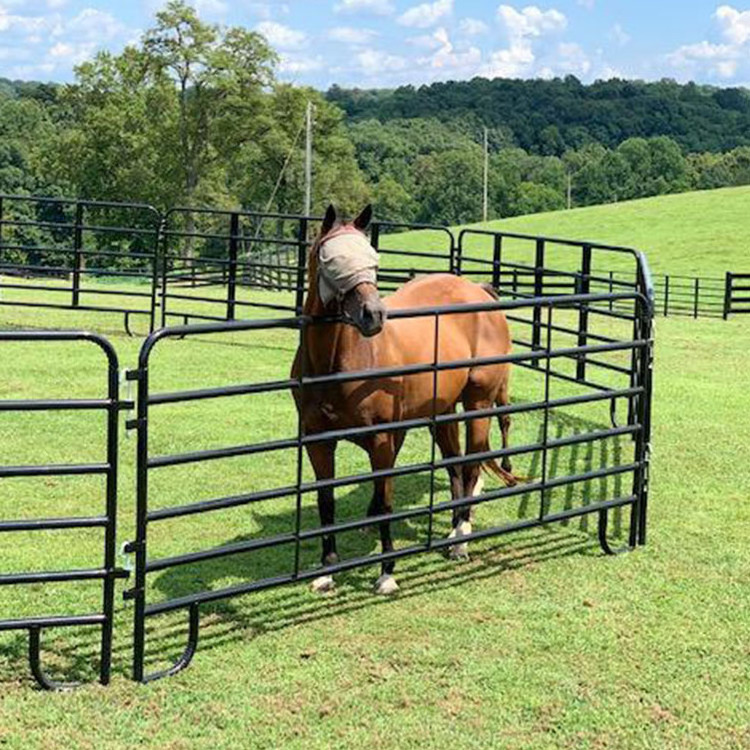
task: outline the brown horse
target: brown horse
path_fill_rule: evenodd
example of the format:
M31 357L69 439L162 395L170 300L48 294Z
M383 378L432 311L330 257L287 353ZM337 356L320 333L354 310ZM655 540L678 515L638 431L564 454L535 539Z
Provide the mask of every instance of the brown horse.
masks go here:
M347 322L313 324L306 327L304 345L297 353L292 371L293 377L322 375L432 363L434 355L435 316L387 320L387 311L431 306L485 303L496 297L491 290L451 274L433 274L409 282L389 298L381 301L377 288L377 255L364 236L373 214L369 205L352 224L340 224L331 205L309 256L309 289L303 312L313 318L339 313ZM509 363L440 371L434 400L433 372L307 387L295 396L305 435L328 431L415 419L454 412L459 401L467 412L509 402ZM506 316L500 311L442 315L439 324L438 362L505 355L512 349ZM403 430L372 433L350 439L368 452L373 471L393 468L406 434ZM476 495L482 463L473 462L448 468L453 499ZM336 442L309 443L307 452L318 480L334 478ZM468 454L489 451L490 418L479 418L466 422L466 450ZM374 494L367 516L384 516L392 512L393 479L374 479ZM458 422L439 424L434 435L444 458L461 456ZM334 494L330 487L317 492L321 526L334 525ZM378 593L393 593L398 587L393 577L394 561L385 561L375 587ZM471 533L469 505L454 511L452 538ZM501 467L493 459L483 464L510 486L517 482L506 456ZM323 566L338 562L334 535L323 536ZM389 521L379 523L383 553L393 551ZM333 588L333 578L325 575L314 582L313 590L322 591ZM508 446L509 416L500 419L504 447ZM458 543L452 548L455 556L466 556L466 545Z

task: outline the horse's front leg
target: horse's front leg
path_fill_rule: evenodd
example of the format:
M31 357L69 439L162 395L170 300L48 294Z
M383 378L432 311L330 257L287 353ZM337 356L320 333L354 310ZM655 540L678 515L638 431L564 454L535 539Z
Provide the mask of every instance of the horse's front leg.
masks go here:
M307 450L317 481L334 478L335 470L335 457L336 443L314 443L307 446ZM332 526L335 520L335 509L334 492L332 488L327 487L318 490L317 494L319 515L321 527ZM322 556L321 561L323 566L335 564L338 560L335 535L330 534L322 536ZM321 593L333 590L335 585L332 575L324 575L315 579L312 584L312 590Z
M375 436L369 449L372 470L375 471L393 468L403 436L388 434L380 434ZM374 480L374 495L369 511L369 515L384 516L391 514L393 510L393 478L388 478ZM393 575L395 560L385 560L381 567L381 574L374 585L376 593L382 595L389 595L395 593L399 588ZM379 524L380 530L382 552L386 554L393 551L393 545L391 535L390 521L385 520Z

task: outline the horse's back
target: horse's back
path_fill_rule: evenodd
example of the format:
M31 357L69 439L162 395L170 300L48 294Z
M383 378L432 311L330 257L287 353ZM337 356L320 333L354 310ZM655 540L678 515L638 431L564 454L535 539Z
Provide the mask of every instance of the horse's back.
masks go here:
M448 346L455 351L453 357L446 351L441 359L489 356L508 353L511 347L510 336L506 319L502 310L480 312L444 314L440 317L440 328L441 350ZM497 299L480 285L461 277L450 274L433 274L413 280L383 301L389 311L493 302ZM434 332L434 316L392 320L393 331L401 346L405 345L404 339L409 339L417 351L426 347L433 348L433 335L424 335L427 330Z
M439 273L422 276L410 281L389 297L384 299L384 303L389 310L405 309L460 304L468 304L488 301L488 293L479 285L470 281L463 277L445 273Z

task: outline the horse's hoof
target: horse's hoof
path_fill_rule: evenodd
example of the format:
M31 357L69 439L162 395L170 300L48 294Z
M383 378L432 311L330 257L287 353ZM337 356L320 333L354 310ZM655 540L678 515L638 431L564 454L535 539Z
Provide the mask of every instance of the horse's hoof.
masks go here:
M469 560L468 545L465 541L449 547L448 555L450 559L457 560ZM458 539L472 533L472 526L470 522L466 521L462 521L452 530L448 538L451 539Z
M330 576L322 576L314 579L311 585L311 591L317 594L329 593L335 589L335 583L333 577L329 575Z
M458 561L469 561L468 543L462 543L453 546L449 549L449 553L448 555L451 560Z
M377 580L375 584L375 590L376 594L386 596L396 593L400 589L394 577L389 574L382 574Z

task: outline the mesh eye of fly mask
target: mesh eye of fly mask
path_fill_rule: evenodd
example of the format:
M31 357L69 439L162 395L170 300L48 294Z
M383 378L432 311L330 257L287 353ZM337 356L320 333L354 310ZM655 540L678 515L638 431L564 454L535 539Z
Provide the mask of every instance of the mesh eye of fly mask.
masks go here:
M379 265L379 255L364 235L352 225L340 227L329 234L324 240L319 250L319 293L325 306L335 299L340 300L349 292L360 284L365 283L376 285Z

